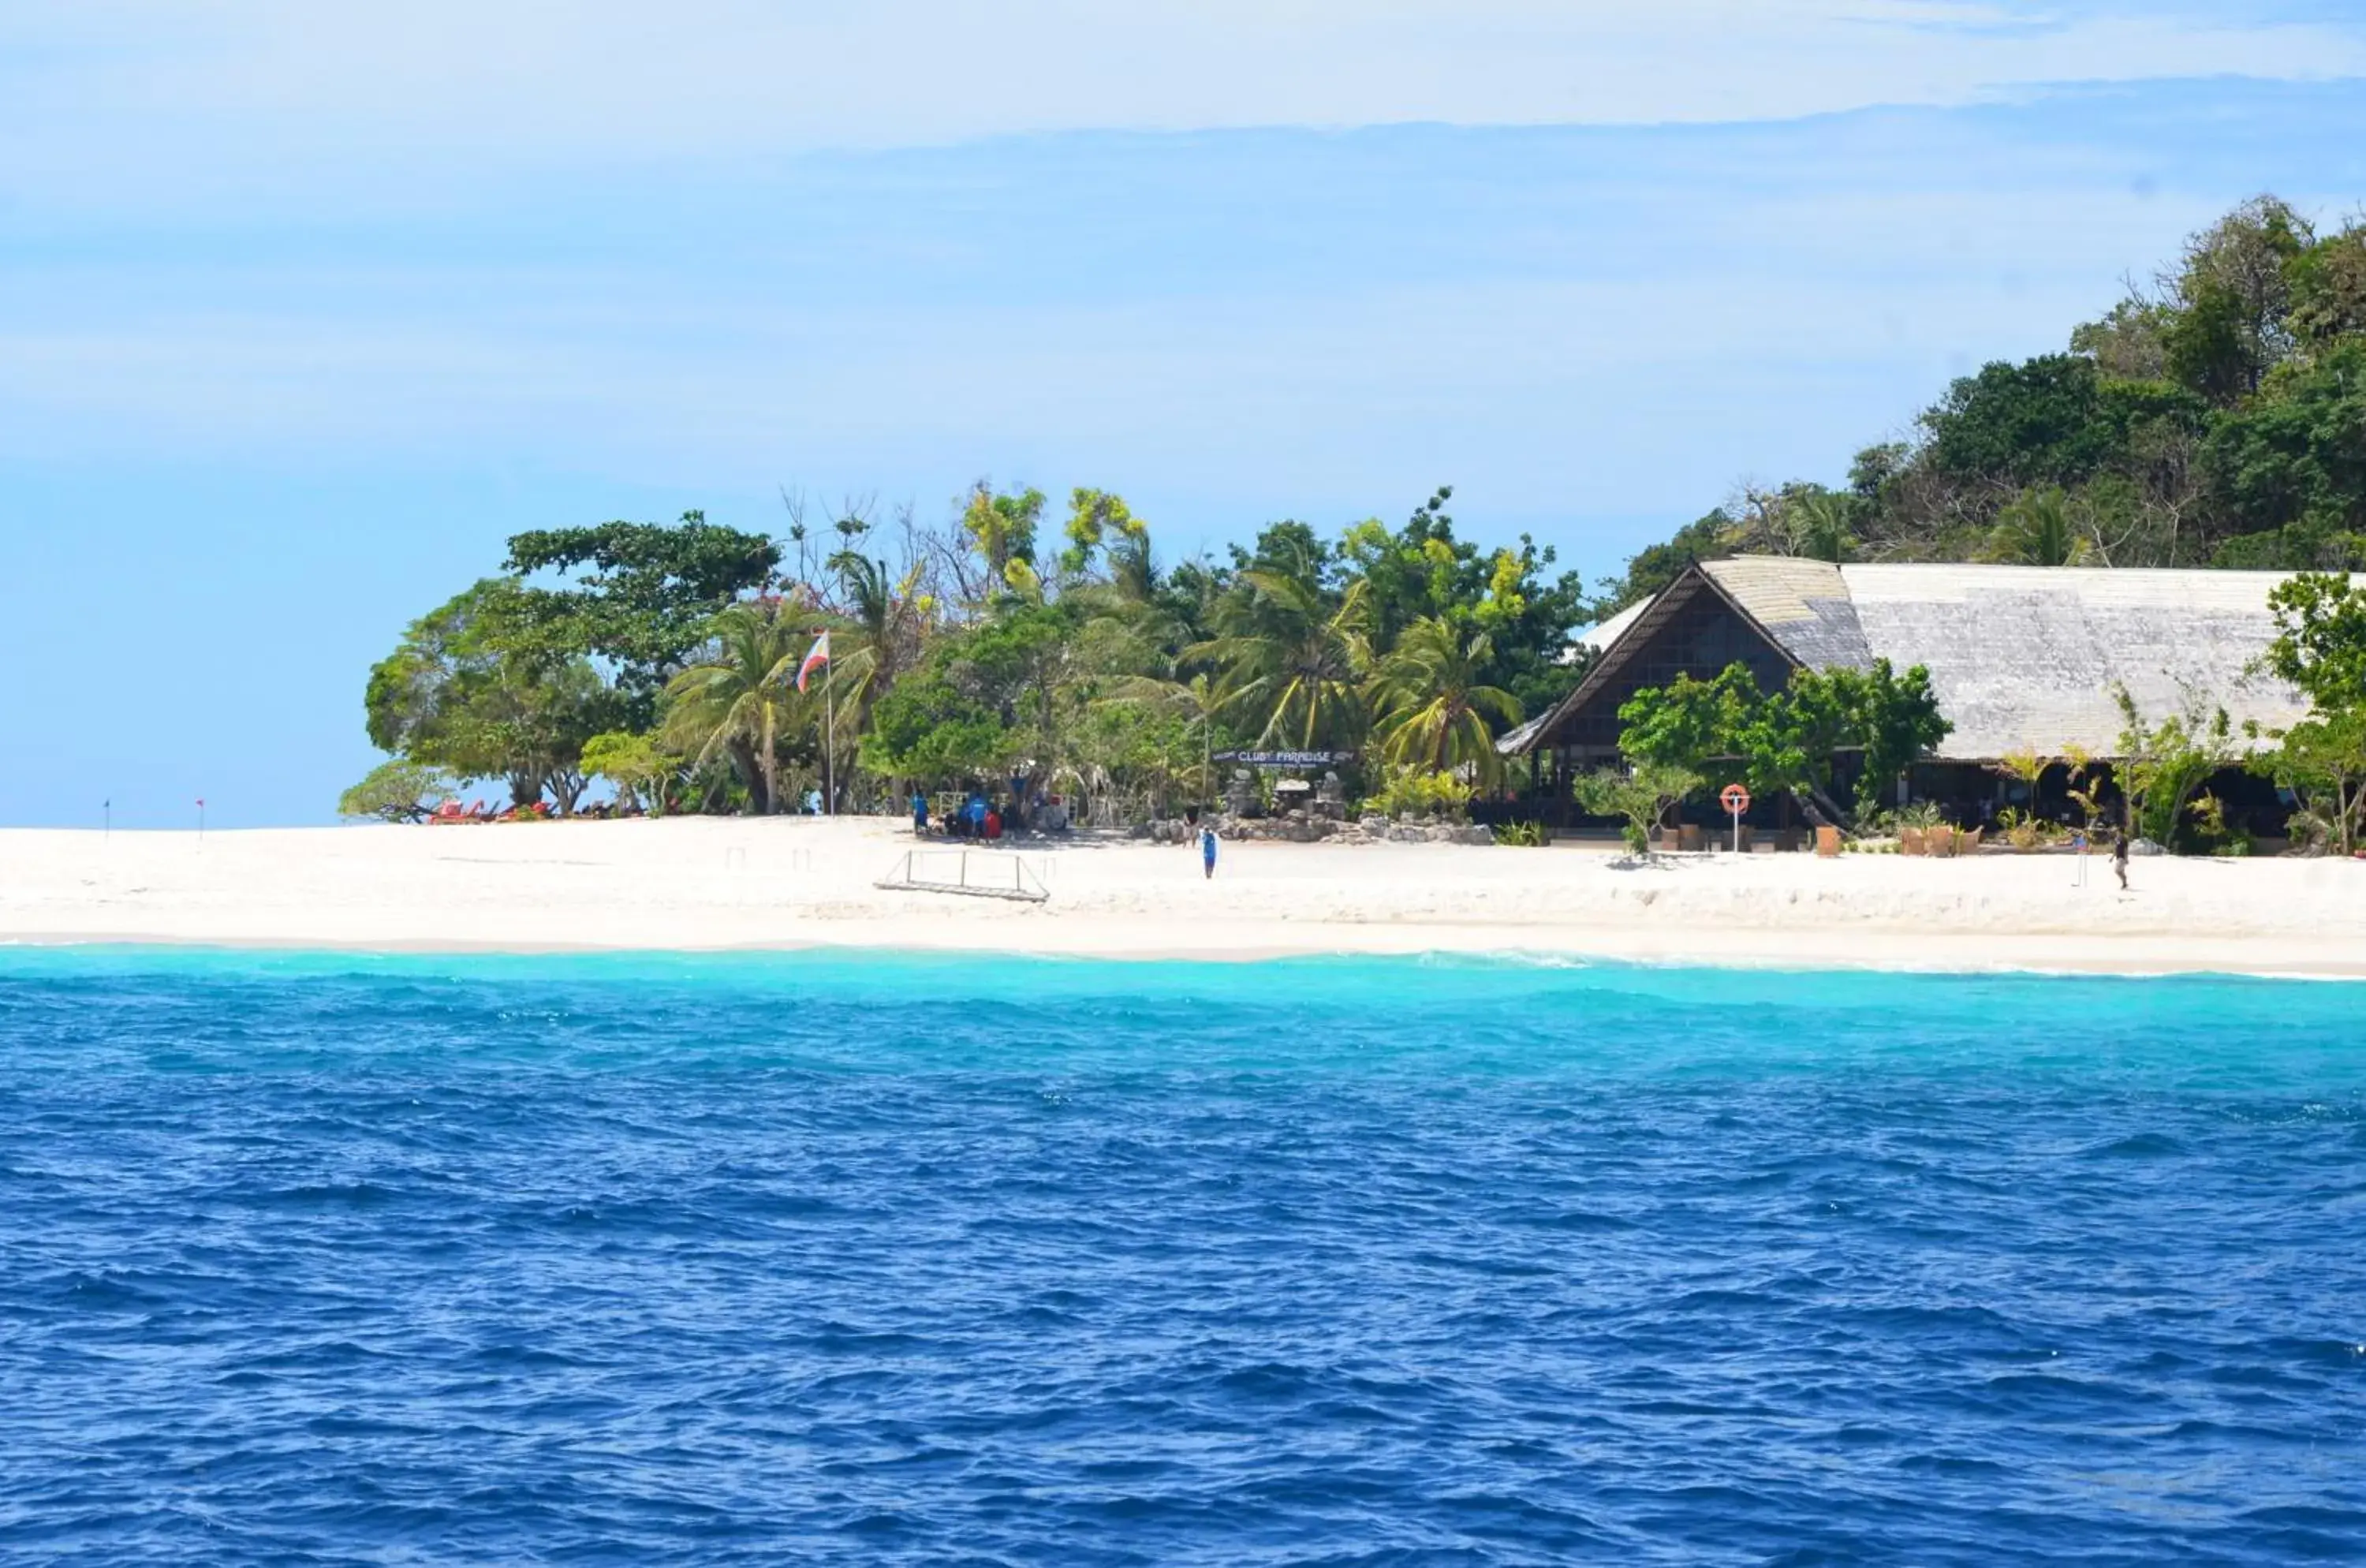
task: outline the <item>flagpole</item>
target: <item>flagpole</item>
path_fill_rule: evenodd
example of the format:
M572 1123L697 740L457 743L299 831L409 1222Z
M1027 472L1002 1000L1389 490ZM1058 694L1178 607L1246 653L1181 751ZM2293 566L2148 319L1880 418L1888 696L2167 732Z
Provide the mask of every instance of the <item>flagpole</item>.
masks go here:
M834 660L825 664L826 732L825 768L825 816L834 815Z

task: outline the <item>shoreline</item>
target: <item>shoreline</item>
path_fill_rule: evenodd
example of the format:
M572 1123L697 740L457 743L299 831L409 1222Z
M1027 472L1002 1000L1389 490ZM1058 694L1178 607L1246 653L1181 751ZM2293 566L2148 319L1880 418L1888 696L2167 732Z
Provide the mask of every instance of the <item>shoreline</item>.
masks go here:
M896 822L875 818L679 819L462 829L376 827L212 831L201 847L186 833L0 830L0 946L198 948L360 953L738 953L874 951L1142 962L1252 963L1301 957L1459 955L1686 968L2366 980L2366 865L2333 861L2138 861L2131 894L2120 895L2099 862L2080 886L2065 858L1998 856L1937 863L1878 856L1749 855L1637 866L1601 847L1231 844L1212 882L1184 850L1103 837L1012 849L1052 890L1041 906L873 886L913 840Z
M2101 954L2024 963L2008 956L1848 956L1831 953L1743 953L1709 957L1611 951L1611 944L1543 948L1428 945L1391 946L1290 945L1257 948L1132 948L1020 949L980 944L893 944L855 939L755 945L641 946L390 941L365 943L326 943L291 937L224 940L134 935L101 937L29 933L0 938L0 954L14 951L206 953L422 958L784 957L820 954L971 957L1110 965L1179 964L1253 966L1313 959L1492 959L1514 966L1597 966L1808 975L1852 974L1973 977L2159 979L2186 978L2345 985L2366 982L2366 963L2345 962L2271 967Z

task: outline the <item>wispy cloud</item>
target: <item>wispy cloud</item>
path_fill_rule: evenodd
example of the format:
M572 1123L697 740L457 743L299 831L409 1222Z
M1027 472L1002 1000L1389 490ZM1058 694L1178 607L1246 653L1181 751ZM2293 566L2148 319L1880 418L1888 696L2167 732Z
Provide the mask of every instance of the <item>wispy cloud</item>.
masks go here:
M1526 516L1663 513L1713 499L1737 472L1835 477L1854 442L1881 436L1977 359L2047 348L2226 204L2266 186L2336 214L2366 192L2366 104L2348 89L2180 85L2076 93L1971 109L1868 111L1772 126L1085 134L779 161L766 169L638 169L509 181L495 201L434 216L204 218L70 227L13 246L0 303L0 455L117 454L448 468L490 454L634 481L662 472L760 494L783 473L933 496L979 470L1155 486L1329 501L1483 474Z
M508 169L720 157L761 158L816 147L908 145L1079 129L1168 130L1266 125L1342 127L1418 121L1477 125L1741 121L1788 118L1880 104L1955 104L2025 85L2229 74L2298 80L2366 74L2366 17L2290 5L1915 0L1153 0L1098 6L1064 0L868 0L861 6L704 0L657 7L639 0L411 0L399 6L356 7L288 0L224 0L199 12L169 0L83 0L0 18L0 145L19 194L70 203L212 201L296 190L333 207L402 197L417 180L468 182Z

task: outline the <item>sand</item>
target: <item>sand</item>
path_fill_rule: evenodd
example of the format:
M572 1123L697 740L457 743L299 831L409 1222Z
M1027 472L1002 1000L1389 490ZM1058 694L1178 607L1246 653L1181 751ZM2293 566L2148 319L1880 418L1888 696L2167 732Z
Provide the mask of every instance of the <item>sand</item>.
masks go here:
M1229 844L1211 882L1191 848L1087 839L1016 850L1051 897L1040 905L876 887L913 845L907 829L885 819L690 819L464 827L361 827L208 832L0 830L0 942L278 945L356 950L712 950L851 946L1117 957L1253 958L1305 953L1489 953L1727 964L2366 976L2366 863L2324 860L2136 860L2124 895L2100 856L2079 870L2069 856L1984 855L1957 861L1763 854L1630 863L1608 846L1562 843L1542 850L1432 845ZM971 875L999 880L1016 874L1007 853L975 857Z

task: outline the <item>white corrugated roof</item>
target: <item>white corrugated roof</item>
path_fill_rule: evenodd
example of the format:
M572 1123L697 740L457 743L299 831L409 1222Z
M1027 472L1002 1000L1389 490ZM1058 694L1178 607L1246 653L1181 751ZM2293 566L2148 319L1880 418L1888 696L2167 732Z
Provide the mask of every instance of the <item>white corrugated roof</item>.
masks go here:
M1648 596L1617 612L1595 626L1581 634L1574 639L1577 644L1598 652L1606 649L1619 637L1632 623L1649 609L1656 596Z
M2055 755L2076 747L2101 756L2114 751L2124 723L2112 689L2124 685L2147 720L2157 722L2194 705L2226 707L2238 731L2246 720L2280 728L2306 716L2306 702L2293 689L2250 669L2277 633L2267 596L2286 574L2237 571L1868 564L1839 568L1869 652L1900 670L1918 663L1929 669L1943 710L1955 727L1938 754L1959 759L1989 759L2024 749Z

